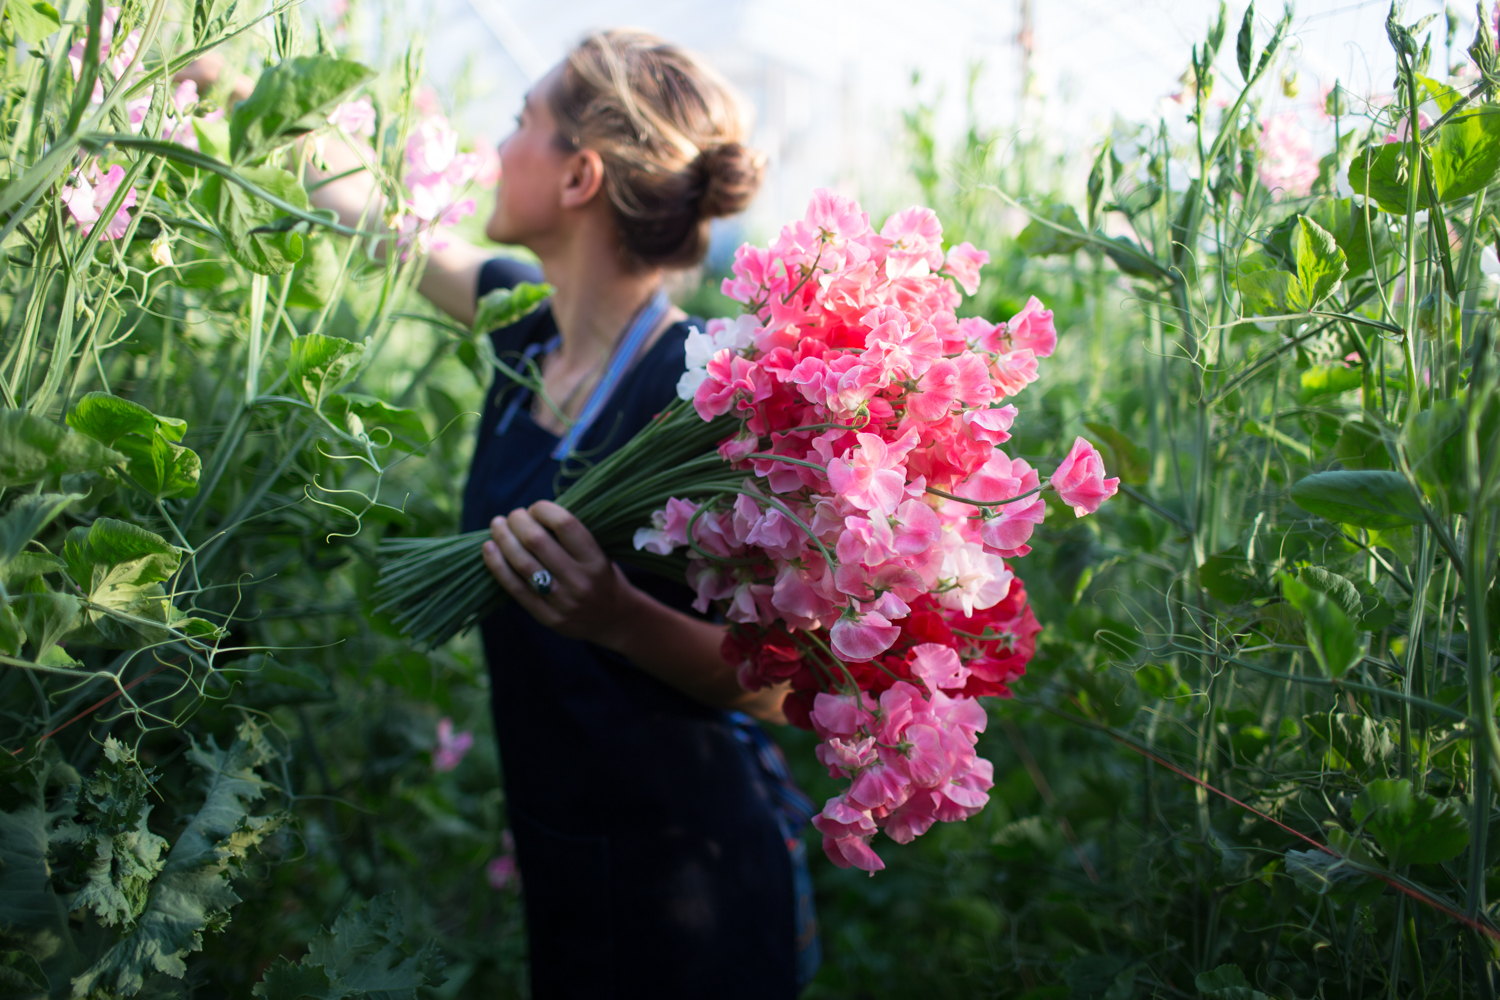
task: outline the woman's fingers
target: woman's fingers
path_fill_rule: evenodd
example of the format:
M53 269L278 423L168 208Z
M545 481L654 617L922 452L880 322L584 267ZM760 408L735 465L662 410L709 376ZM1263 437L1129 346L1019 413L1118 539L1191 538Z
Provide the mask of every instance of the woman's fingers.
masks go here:
M505 520L510 534L540 568L546 568L560 581L564 580L577 587L583 587L583 575L577 562L544 525L539 522L526 510L518 509L511 512Z
M484 561L503 589L535 618L545 625L552 626L560 620L554 609L543 599L533 591L527 579L523 579L493 539L484 543L482 553Z
M527 511L535 521L548 529L561 545L576 561L589 570L597 569L607 561L602 550L588 529L567 509L551 501L544 500L533 503Z

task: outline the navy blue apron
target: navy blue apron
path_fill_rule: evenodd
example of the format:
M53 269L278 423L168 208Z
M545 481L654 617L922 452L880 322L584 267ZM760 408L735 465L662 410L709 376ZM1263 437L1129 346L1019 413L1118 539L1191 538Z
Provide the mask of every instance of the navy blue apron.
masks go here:
M787 779L779 751L750 719L704 706L656 680L605 648L559 636L512 603L480 625L491 677L492 705L526 908L533 998L562 998L791 998L817 967L817 941L799 832L811 806ZM552 457L560 439L533 421L528 391L499 376L486 401L464 502L462 531L485 528L492 518L561 492L563 466L577 463ZM575 444L574 456L600 457L620 446L675 397L688 323L670 327L625 373L593 423ZM498 356L517 368L528 352L535 358L558 331L546 304L523 320L491 335ZM688 610L693 594L686 584L627 569L632 582L674 608ZM498 258L483 267L478 294L540 277L524 265Z

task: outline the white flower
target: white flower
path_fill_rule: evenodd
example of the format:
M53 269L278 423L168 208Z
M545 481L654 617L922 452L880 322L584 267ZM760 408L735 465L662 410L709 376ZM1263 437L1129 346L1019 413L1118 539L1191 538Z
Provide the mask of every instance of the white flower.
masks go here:
M150 257L158 266L169 267L173 265L173 259L171 253L170 244L164 236L159 236L150 244Z
M936 595L939 603L946 608L963 611L966 616L993 606L1007 595L1014 575L1005 565L1001 558L985 551L982 545L971 542L961 542L949 548L945 555L939 577L939 585L948 587Z

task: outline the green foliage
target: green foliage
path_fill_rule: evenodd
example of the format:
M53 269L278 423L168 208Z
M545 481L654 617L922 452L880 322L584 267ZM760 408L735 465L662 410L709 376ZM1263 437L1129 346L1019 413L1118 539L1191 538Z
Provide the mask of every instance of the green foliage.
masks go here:
M261 75L250 97L236 106L230 118L229 133L229 151L235 165L259 162L275 148L309 132L326 127L326 116L345 98L374 75L373 71L356 62L320 54L286 59ZM246 177L270 189L254 172L246 172ZM284 198L283 190L271 189Z
M340 914L333 926L312 940L307 955L295 965L281 959L268 970L263 981L254 987L254 995L272 1000L299 1000L305 996L320 1000L340 1000L347 997L374 997L383 1000L418 1000L420 988L441 986L443 961L435 945L430 943L414 950L406 939L403 919L393 897L386 896L364 904L353 905Z
M511 288L494 289L479 299L472 328L476 334L482 334L511 325L534 310L555 292L551 285L522 282Z
M1411 782L1405 779L1383 779L1370 782L1354 801L1351 811L1353 821L1373 837L1393 870L1412 864L1436 864L1456 857L1468 847L1470 836L1469 826L1460 804L1451 800L1441 800L1414 791Z
M57 10L44 0L16 0L15 3L7 5L5 12L17 38L37 46L61 28L61 19Z
M277 222L292 218L270 203L251 194L241 187L214 174L209 176L202 186L202 201L211 213L224 240L225 248L238 264L258 274L275 275L291 270L303 256L303 241L300 233L277 227ZM239 174L262 189L302 209L308 206L305 189L293 174L276 167L243 167Z
M292 384L305 399L316 407L320 405L325 397L351 380L365 358L366 345L339 338L315 334L310 334L299 338L292 344L286 368ZM348 402L343 406L347 413Z
M45 479L55 479L64 475L95 470L124 457L82 436L73 434L51 422L16 410L0 410L0 487L24 486Z

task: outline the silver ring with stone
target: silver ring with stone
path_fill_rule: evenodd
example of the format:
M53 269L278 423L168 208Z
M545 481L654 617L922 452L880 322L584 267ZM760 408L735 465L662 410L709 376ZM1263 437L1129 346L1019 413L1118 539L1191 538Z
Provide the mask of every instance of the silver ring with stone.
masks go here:
M532 574L529 581L532 591L541 596L545 596L550 593L553 583L553 577L547 569L543 568Z

